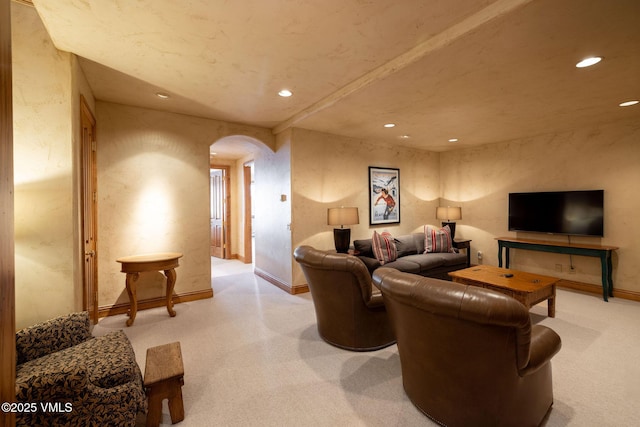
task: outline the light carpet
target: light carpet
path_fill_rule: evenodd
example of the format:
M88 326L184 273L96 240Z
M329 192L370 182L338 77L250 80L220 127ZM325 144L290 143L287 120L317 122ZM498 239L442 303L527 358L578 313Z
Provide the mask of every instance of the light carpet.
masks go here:
M179 426L434 426L412 403L403 392L399 356L395 345L375 352L359 353L338 349L324 342L317 333L314 309L310 294L290 295L252 274L251 266L238 261L224 262L214 261L212 269L213 299L176 304L177 317L169 318L165 307L140 311L133 326L125 327L126 315L103 318L94 329L94 335L103 335L115 329L123 329L131 340L140 366L144 372L146 348L180 340L185 370L183 393L186 418ZM549 427L572 426L640 426L640 365L637 361L640 350L640 303L615 298L605 302L598 296L560 289L557 293L556 318L546 318L546 302L532 308L532 321L553 328L562 338L562 348L552 361L553 373L554 405L544 425ZM163 425L171 425L166 401L163 410ZM464 411L465 402L460 402L460 409Z

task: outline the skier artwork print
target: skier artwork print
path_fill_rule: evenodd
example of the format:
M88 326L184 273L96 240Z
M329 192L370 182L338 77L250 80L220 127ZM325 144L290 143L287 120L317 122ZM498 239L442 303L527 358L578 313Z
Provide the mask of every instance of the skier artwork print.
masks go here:
M370 224L372 225L381 224L400 223L400 196L399 169L374 167L369 167L369 180Z

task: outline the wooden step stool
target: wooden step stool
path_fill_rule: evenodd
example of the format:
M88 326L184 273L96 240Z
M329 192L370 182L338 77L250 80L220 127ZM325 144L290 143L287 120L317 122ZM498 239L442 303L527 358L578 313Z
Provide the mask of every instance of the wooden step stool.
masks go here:
M184 419L184 412L182 392L184 370L181 352L180 343L176 342L147 349L145 366L144 383L148 400L147 427L159 427L162 415L162 401L167 398L172 424L178 423Z

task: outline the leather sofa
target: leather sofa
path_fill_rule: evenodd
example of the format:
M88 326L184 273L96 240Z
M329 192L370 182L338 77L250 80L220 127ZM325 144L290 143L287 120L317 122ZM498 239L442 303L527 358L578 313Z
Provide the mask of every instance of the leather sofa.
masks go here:
M115 331L100 337L92 337L89 317L87 312L74 313L31 326L16 333L16 400L28 405L29 410L17 413L16 426L135 426L137 414L146 412L147 404L141 373L131 344L123 331Z
M391 262L385 263L384 267L394 268L400 271L446 280L450 280L447 273L468 267L466 255L457 251L451 252L445 252L425 253L425 233L414 233L413 234L398 236L393 239L397 250L397 259ZM353 240L355 255L362 260L371 274L382 265L374 255L372 247L372 239Z
M354 351L370 351L383 348L395 343L395 339L380 290L372 286L371 277L364 264L355 256L339 253L330 253L318 250L310 246L300 246L294 250L294 258L300 264L305 276L313 299L319 335L327 342L337 347Z
M551 358L561 349L561 339L553 330L541 325L532 325L528 309L513 298L491 290L409 274L386 268L380 268L374 272L373 283L381 289L397 340L404 388L408 397L423 413L436 422L448 426L539 426L553 403Z

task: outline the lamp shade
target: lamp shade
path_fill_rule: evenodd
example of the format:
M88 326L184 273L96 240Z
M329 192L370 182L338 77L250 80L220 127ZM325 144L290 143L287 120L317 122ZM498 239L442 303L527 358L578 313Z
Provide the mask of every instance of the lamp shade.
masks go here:
M327 214L327 221L328 225L341 225L339 226L348 225L359 224L358 207L340 207L338 208L329 208Z
M442 220L459 220L462 218L461 213L461 207L436 207L436 218Z

